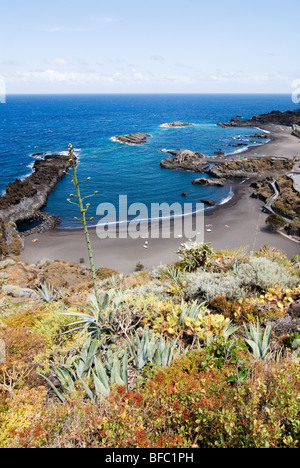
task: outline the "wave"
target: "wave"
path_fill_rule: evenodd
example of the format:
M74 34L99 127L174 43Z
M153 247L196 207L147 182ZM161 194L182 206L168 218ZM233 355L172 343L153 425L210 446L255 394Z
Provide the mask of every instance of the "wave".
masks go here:
M158 126L161 128L177 128L175 129L184 128L190 128L192 126L196 126L195 124L187 125L178 125L178 126L167 124L169 123L165 123Z
M68 156L69 152L65 150L61 151L56 151L58 152L53 151L49 151L34 153L30 154L30 158L31 157L38 160L42 159L46 156L56 155L67 156ZM73 148L73 149L75 156L78 156L78 152L79 154L81 152L81 148ZM29 167L28 165L27 167Z
M221 201L218 205L222 205L227 203L232 199L234 195L234 191L232 185L230 188L229 194L223 199Z
M231 137L235 140L241 141L245 141L249 142L250 141L248 137L247 139L248 134L247 136L245 135L239 135Z
M31 163L26 166L26 167L32 170L34 166L34 162Z
M262 129L259 127L254 127L255 129L260 131L264 133L267 133L268 134L273 132L266 130Z
M26 167L30 169L30 172L27 173L19 178L22 181L26 180L31 174L32 174L33 170L34 163L27 165Z
M242 153L248 151L250 149L251 145L242 147L237 149L237 150L233 151L229 151L231 152L225 154L225 156L228 156Z
M110 139L109 137L110 141L120 143L118 144L122 144L130 146L137 146L137 144L124 142L119 140L115 137L110 137Z

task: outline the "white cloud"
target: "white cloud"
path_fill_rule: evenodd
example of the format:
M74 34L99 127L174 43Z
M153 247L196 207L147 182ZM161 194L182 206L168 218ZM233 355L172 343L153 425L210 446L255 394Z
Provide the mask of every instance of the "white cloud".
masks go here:
M290 89L294 76L287 74L274 73L264 74L229 73L222 71L211 74L189 73L174 73L162 74L144 71L133 68L128 72L100 73L92 70L68 71L49 68L45 70L7 72L3 77L10 89L43 90L43 92L67 91L94 92L98 90L107 90L111 92L119 92L138 91L147 92L153 90L166 91L173 90L180 92L211 92L223 90L223 92L236 92L241 91L250 92L254 91L267 92L271 89L276 92L284 92ZM58 62L62 65L65 61L61 58Z
M54 65L65 66L69 64L67 60L63 58L59 57L54 57L56 58L45 59L45 63L49 64L50 65Z

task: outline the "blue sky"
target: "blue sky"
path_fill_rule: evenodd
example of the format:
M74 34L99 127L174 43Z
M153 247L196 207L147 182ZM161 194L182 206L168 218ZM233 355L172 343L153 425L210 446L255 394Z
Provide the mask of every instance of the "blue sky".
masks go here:
M0 32L0 78L5 82L7 93L229 93L247 92L270 93L291 93L293 80L300 80L299 46L300 40L299 18L300 14L300 0L253 0L249 3L238 0L150 0L52 0L48 2L39 0L0 0L1 27Z

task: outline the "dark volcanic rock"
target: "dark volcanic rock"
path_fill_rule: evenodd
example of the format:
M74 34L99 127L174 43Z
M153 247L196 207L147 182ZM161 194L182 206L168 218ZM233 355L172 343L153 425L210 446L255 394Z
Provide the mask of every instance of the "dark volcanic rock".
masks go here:
M201 199L200 201L205 204L209 206L215 206L216 204L217 203L211 200Z
M223 127L230 127L257 126L265 124L271 124L280 125L291 126L295 124L300 124L300 109L296 109L298 110L282 112L278 111L273 111L269 113L253 116L252 119L246 120L242 120L236 117L231 119L230 122L220 123L217 124Z
M32 218L24 221L28 222L29 224L35 222L35 221L39 223L37 226L27 230L20 233L20 237L26 237L30 235L37 234L43 232L52 230L60 224L60 219L54 215L50 213L38 211L36 214L34 214Z
M115 136L115 139L120 142L130 144L139 144L146 143L146 139L151 136L151 135L138 132L139 133L125 135L119 136Z
M179 169L189 170L197 172L203 172L210 166L206 159L206 156L201 153L195 152L188 150L181 150L179 151L170 151L168 152L174 156L174 158L168 157L160 163L161 167L168 169L174 170Z
M270 133L265 133L266 132L262 133L255 133L254 135L250 135L251 138L262 139L269 139L271 135Z
M178 121L174 121L176 122L168 123L164 124L165 127L181 127L194 126L194 124L190 123L185 123Z
M7 186L5 195L0 197L0 217L7 222L16 222L31 219L46 203L48 196L65 174L70 166L70 161L67 156L57 155L49 155L42 159L35 161L32 174L23 181L17 180Z
M252 159L230 160L219 165L211 167L207 172L213 177L220 178L251 178L267 174L277 173L282 170L292 170L294 164L292 160L282 160L270 157L263 157L265 158Z
M224 166L222 167L218 166L214 166L210 168L208 172L211 176L216 177L225 178L223 177L234 178L242 178L257 177L260 173L254 170L252 171L244 169L231 169L228 167Z
M219 179L209 178L211 179L203 178L198 178L200 179L195 179L191 182L193 185L197 185L212 186L222 187L227 183L226 179Z
M291 315L292 319L300 319L300 302L296 302L291 304L289 309L288 314Z

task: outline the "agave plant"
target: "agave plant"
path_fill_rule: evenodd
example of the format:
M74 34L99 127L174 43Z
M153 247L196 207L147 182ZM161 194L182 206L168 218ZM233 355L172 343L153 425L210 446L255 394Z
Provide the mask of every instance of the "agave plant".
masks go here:
M232 321L228 322L230 323L225 324L227 325L222 329L222 334L224 337L226 343L232 334L233 335L239 328L239 326L232 325Z
M182 272L181 272L177 269L173 267L170 267L167 272L168 275L177 286L180 286L181 284Z
M175 357L179 355L180 350L179 347L176 354L174 354L174 353L177 343L177 339L175 339L171 342L166 342L163 336L161 336L154 357L154 364L155 364L162 367L166 367L170 365Z
M118 309L127 296L128 290L120 291L112 289L101 296L99 293L98 299L94 296L90 296L91 306L77 305L76 306L87 311L87 313L71 312L64 313L61 315L75 317L79 320L68 324L69 329L65 333L73 332L78 330L83 331L87 330L91 337L99 339L104 335L112 335L118 332L118 320L117 313Z
M87 331L93 339L100 339L102 334L108 331L105 326L105 318L104 314L110 302L110 292L101 297L99 294L98 300L95 296L91 296L91 306L75 305L87 311L87 313L74 312L70 312L62 313L62 315L77 318L78 320L69 324L68 325L69 329L64 333L68 333L76 331Z
M88 336L87 341L79 354L70 357L60 366L54 366L54 373L59 382L59 389L46 375L40 374L49 384L61 401L65 402L70 394L74 391L76 382L80 382L89 398L95 401L101 395L107 397L110 393L110 385L115 384L124 386L128 389L128 363L127 352L125 352L121 363L120 358L118 353L110 354L108 363L103 364L97 355L101 344L98 340L93 340ZM88 381L91 376L92 382L88 385Z
M93 365L95 364L96 357L99 351L102 342L96 339L92 339L89 335L80 353L69 360L68 365L75 365L77 375L79 378L91 375Z
M117 352L113 356L113 363L111 367L109 373L106 368L109 367L106 362L103 364L99 358L95 357L94 360L94 365L91 371L93 383L90 386L84 381L83 376L78 376L87 394L91 400L96 401L99 397L101 395L105 397L109 396L110 392L110 385L116 384L118 385L125 386L128 392L128 363L127 352L125 352L121 363Z
M172 361L174 357L174 353L177 343L177 339L174 339L171 343L166 341L161 334L160 340L153 332L151 332L146 328L143 332L141 339L136 331L135 336L131 335L131 340L129 343L129 350L133 360L134 368L141 369L148 363L152 363L164 367L169 365ZM176 354L179 354L179 348Z
M255 328L251 323L249 331L247 327L244 323L244 329L246 336L246 343L251 347L254 357L259 358L265 361L270 355L270 345L272 329L272 325L267 325L264 334L258 321Z
M193 301L191 304L187 304L184 300L182 300L181 305L181 314L179 320L180 325L183 323L186 318L195 319L196 321L199 317L199 315L203 316L208 312L205 304L207 303L203 302L199 304L197 300Z
M65 403L67 399L67 396L71 394L74 390L77 377L73 369L69 368L66 366L59 366L61 367L54 366L54 371L55 377L58 379L60 386L59 390L49 378L41 373L38 374L45 379L51 387L60 400Z
M239 273L240 266L240 262L239 259L236 259L232 267L232 271L234 275L238 275Z
M54 296L54 290L53 286L45 282L35 289L40 297L44 302L49 303L53 300Z
M110 385L115 384L123 386L128 390L128 363L127 352L125 352L121 363L116 353L114 356L115 357L109 374L106 370L107 366L103 365L99 359L95 359L95 369L93 370L94 390L94 399L100 395L107 396L110 394Z

